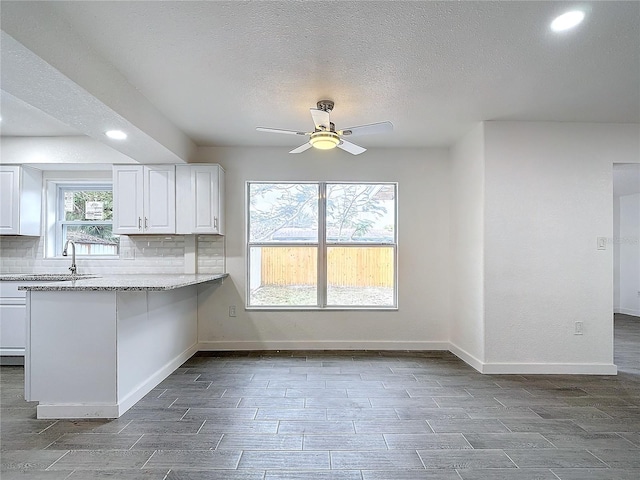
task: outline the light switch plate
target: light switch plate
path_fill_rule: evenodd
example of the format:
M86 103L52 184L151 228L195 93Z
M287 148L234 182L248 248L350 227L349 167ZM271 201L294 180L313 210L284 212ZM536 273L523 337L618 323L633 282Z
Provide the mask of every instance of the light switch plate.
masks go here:
M607 238L605 237L597 237L597 249L600 250L606 250L607 240Z

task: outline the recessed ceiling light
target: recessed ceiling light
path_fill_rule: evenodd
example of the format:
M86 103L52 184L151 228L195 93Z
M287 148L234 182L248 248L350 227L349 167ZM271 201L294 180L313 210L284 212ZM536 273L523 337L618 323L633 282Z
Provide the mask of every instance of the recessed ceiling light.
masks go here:
M124 132L120 130L110 130L105 132L105 135L112 139L121 140L123 140L127 138L127 134Z
M558 32L567 30L572 28L576 26L582 22L585 16L584 12L580 10L573 10L565 13L555 18L552 22L550 26L552 30Z

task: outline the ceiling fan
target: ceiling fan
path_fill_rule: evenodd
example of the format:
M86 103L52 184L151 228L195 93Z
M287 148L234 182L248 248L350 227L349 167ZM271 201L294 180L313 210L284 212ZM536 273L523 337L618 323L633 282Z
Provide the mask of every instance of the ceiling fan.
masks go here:
M307 132L261 127L255 129L262 132L288 134L306 136L310 137L308 142L296 148L288 153L301 153L312 147L324 150L331 149L337 147L354 155L362 154L366 149L350 142L346 140L342 137L389 132L393 130L393 124L390 122L382 122L364 125L356 126L341 130L335 130L335 124L330 121L330 113L334 106L334 102L329 100L322 100L317 102L317 108L311 108L310 112L314 122L315 128L314 132Z

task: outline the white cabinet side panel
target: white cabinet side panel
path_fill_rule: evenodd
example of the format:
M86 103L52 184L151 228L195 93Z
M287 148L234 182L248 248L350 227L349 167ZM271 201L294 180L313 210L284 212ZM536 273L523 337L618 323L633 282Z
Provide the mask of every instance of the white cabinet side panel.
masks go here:
M20 213L19 217L20 227L20 235L41 236L42 194L42 171L34 168L22 167L21 178L20 207Z
M30 339L27 355L30 360L30 371L31 399L46 403L59 403L116 404L116 349L115 292L61 292L31 291L30 295L28 320Z
M217 233L221 235L225 235L225 172L220 166L218 169L217 188L218 186L217 195L217 202L218 226Z
M197 340L197 287L185 287L163 292L118 292L117 297L118 323L118 398L121 403L132 395L139 395L141 388L145 394L145 386L154 387L179 365L167 370L167 366L195 347Z

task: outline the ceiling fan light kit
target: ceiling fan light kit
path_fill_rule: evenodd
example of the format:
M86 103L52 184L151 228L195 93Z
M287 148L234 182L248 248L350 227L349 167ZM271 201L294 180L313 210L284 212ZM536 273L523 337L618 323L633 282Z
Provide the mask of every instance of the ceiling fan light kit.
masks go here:
M336 130L334 124L330 120L330 113L334 106L334 102L330 100L322 100L317 102L317 108L311 108L310 111L315 127L314 132L303 132L291 130L262 127L257 127L258 131L273 133L289 134L309 136L309 141L288 153L300 153L305 151L312 147L322 150L328 150L337 147L350 153L356 155L363 153L366 149L343 139L343 136L359 135L389 132L393 131L393 126L391 122L382 122L371 124L352 127L342 130Z
M327 150L332 149L338 146L341 141L339 136L335 132L325 131L319 131L311 134L309 142L313 147L322 150Z

